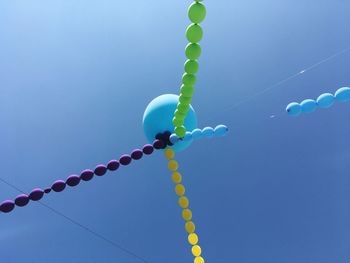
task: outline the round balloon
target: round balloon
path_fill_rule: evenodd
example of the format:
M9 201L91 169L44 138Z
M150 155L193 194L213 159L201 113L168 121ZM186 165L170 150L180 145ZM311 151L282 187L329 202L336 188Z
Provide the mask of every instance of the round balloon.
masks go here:
M166 94L158 97L152 100L148 105L144 113L143 118L143 124L144 132L148 140L151 144L154 141L157 134L167 131L174 133L174 126L172 122L177 105L179 100L179 96L172 94ZM194 110L191 105L184 121L184 125L188 131L192 131L193 129L197 128L197 118ZM178 152L184 150L192 143L192 139L187 141L179 141L171 147L175 150L174 151Z

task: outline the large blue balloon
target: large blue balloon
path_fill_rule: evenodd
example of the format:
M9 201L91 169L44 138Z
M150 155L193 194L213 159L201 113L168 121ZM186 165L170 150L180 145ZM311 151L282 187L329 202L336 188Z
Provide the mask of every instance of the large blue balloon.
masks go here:
M166 94L158 97L151 101L147 107L144 113L143 118L143 124L144 132L149 142L152 143L155 139L156 135L163 132L168 131L172 133L174 132L174 127L172 121L179 100L179 96L172 94ZM187 116L184 122L184 125L188 131L192 131L193 129L197 128L197 118L194 110L191 105L188 111ZM192 142L192 139L187 141L180 141L171 147L177 152L181 151L187 148Z

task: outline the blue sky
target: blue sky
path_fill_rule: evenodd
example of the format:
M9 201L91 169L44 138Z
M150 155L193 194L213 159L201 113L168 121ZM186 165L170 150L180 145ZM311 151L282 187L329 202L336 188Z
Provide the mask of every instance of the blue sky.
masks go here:
M206 262L275 263L347 263L350 259L350 177L349 104L342 104L297 118L290 118L283 113L288 102L317 97L322 92L333 92L340 87L349 85L349 51L304 73L261 95L256 94L300 71L350 46L349 0L262 1L204 1L207 9L197 85L192 105L196 110L200 127L225 123L232 132L225 138L196 142L187 150L177 156L187 189ZM1 177L28 192L35 187L47 187L54 181L115 158L145 143L142 125L142 114L149 101L163 93L178 93L183 71L185 39L184 32L189 23L186 12L191 1L92 1L33 0L29 1L1 1L0 6L0 137ZM193 262L183 223L164 156L158 153L128 167L61 193L48 195L43 202L153 263L160 262ZM140 261L108 244L38 204L33 204L0 217L0 243L1 259L5 262L114 262L135 263ZM13 198L19 193L6 185L0 183L0 200Z

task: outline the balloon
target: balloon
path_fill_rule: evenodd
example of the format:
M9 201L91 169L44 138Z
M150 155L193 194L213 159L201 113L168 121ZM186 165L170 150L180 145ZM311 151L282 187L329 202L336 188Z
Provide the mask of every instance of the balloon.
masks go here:
M345 102L350 101L350 88L348 87L344 87L339 89L336 91L334 98L335 96L336 101L343 102Z
M229 131L228 130L227 126L223 125L219 125L215 127L214 132L214 136L222 136L227 135L225 134Z
M310 113L314 111L315 111L315 110L317 106L317 105L316 101L309 99L307 99L305 100L300 103L301 109L302 112L305 113Z
M194 245L192 248L192 253L195 257L199 257L201 254L201 247L197 245Z
M192 140L192 133L190 132L186 132L185 137L184 136L183 141L188 141Z
M198 238L197 234L196 234L192 232L192 233L188 235L188 240L191 245L196 245L198 242Z
M328 93L323 93L325 94L321 94L317 99L317 105L321 108L327 108L331 107L334 103L334 96L332 94Z
M180 173L179 172L175 172L172 174L172 178L173 182L179 184L177 183L181 183L182 179L182 177Z
M194 261L194 263L205 263L204 259L203 258L199 256L200 257L196 257Z
M206 10L205 6L201 3L197 2L194 2L189 8L188 12L188 16L190 20L194 23L198 24L204 20L206 16Z
M184 209L182 212L182 216L185 221L190 221L192 218L192 211L189 209Z
M315 111L316 107L323 108L328 108L332 106L335 102L345 102L350 101L350 88L346 87L344 87L337 90L333 96L331 93L326 93L322 94L318 97L316 101L315 101L311 99L307 99L303 101L299 104L300 103L293 102L289 104L288 105L286 109L287 113L292 116L298 116L301 112L304 113L309 113Z
M301 111L301 107L298 103L294 102L293 102L289 104L288 104L286 108L287 113L291 116L296 116L300 115Z
M190 43L186 46L185 51L186 57L191 60L195 60L199 58L201 54L201 46L199 44L195 43Z
M198 139L202 137L202 133L201 129L197 129L199 128L195 129L192 131L192 139Z
M172 122L173 116L177 106L179 99L178 95L169 94L161 95L150 102L145 111L143 117L143 124L144 132L149 142L153 142L155 139L155 137L158 133L166 131L174 132L174 127ZM187 129L192 130L197 127L197 120L196 113L190 105L184 124ZM193 141L181 141L170 147L177 152L181 151L187 148Z
M193 43L197 43L202 39L203 35L203 31L200 25L196 24L192 24L187 28L186 32L186 36L189 42Z
M192 221L188 221L187 223L186 221L185 228L186 230L189 234L194 233L195 229L195 225Z
M183 196L185 193L185 187L181 184L177 184L175 187L175 191L178 196Z
M198 62L195 60L187 60L184 65L185 72L191 74L196 74L198 72L199 66Z
M174 171L176 171L178 169L178 165L177 161L173 160L171 160L168 162L168 166L169 170Z
M214 136L214 129L211 127L205 127L202 131L203 138L204 137L210 138Z
M189 205L189 201L187 197L183 196L182 195L179 199L179 206L183 208L184 209L188 207Z

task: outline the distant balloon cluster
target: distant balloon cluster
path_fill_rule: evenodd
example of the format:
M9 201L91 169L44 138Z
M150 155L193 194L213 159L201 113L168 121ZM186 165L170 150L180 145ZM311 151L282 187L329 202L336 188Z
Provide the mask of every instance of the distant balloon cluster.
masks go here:
M310 113L315 111L317 107L322 108L328 108L332 106L335 102L345 102L350 101L350 88L348 87L342 87L336 91L334 95L330 93L325 93L320 95L316 100L310 99L303 100L301 103L293 102L287 105L286 109L287 113L291 116L298 116L302 113Z

